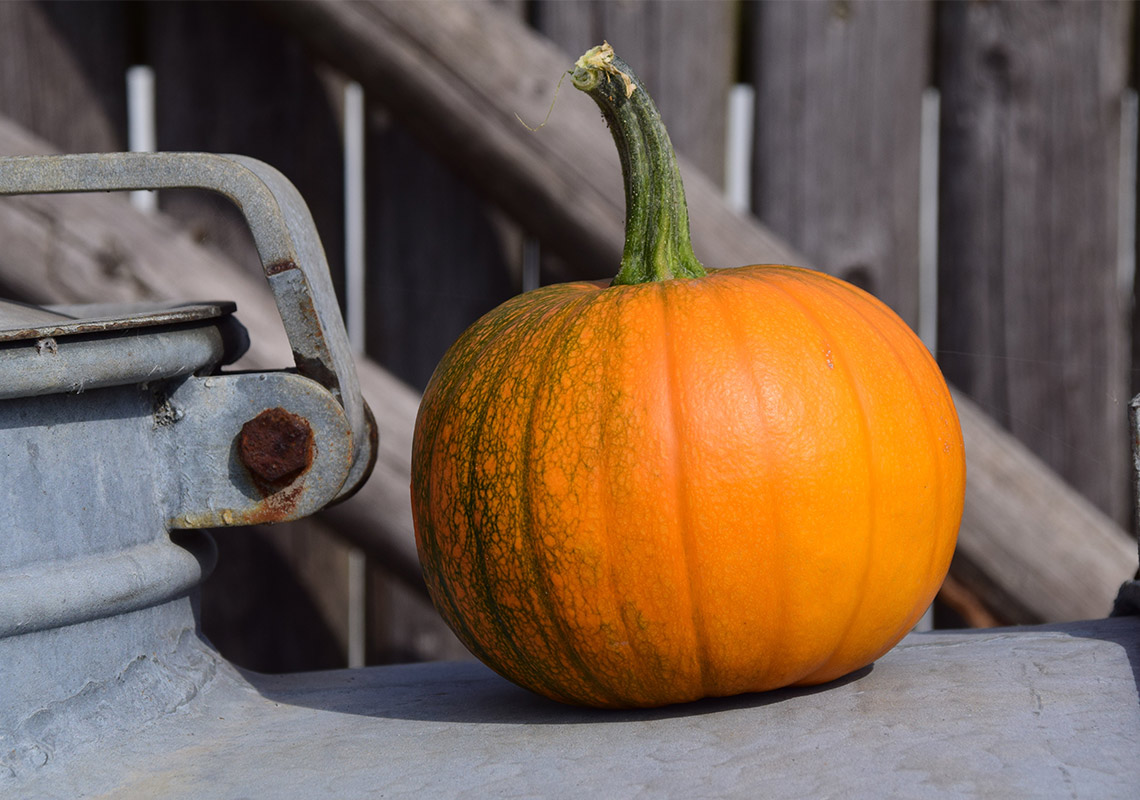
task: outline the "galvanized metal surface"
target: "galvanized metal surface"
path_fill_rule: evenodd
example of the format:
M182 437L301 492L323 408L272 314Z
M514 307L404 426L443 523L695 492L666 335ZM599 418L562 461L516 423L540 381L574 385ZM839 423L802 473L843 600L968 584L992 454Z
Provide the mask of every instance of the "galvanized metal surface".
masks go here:
M294 186L275 169L262 162L244 156L197 153L110 153L0 158L0 195L177 188L200 188L218 192L234 202L248 223L293 351L298 372L317 381L332 392L343 406L354 439L353 465L341 494L350 495L366 477L375 455L375 427L365 409L324 252L309 210Z
M163 414L172 422L155 427L166 451L164 462L174 466L175 493L166 504L170 512L167 523L171 528L225 527L276 522L307 516L336 499L353 464L353 436L343 409L323 386L308 378L290 373L222 374L185 380L163 400ZM291 481L282 485L269 485L242 463L239 439L244 426L271 408L305 419L310 429L312 445L310 462Z
M213 567L217 552L208 533L171 528L215 527L279 521L307 515L355 488L346 478L364 481L375 453L374 426L361 398L324 258L306 208L289 182L265 165L237 157L162 154L0 158L0 194L176 186L209 187L229 195L248 217L297 358L298 372L217 374L219 366L238 357L249 342L231 315L233 303L148 306L59 306L48 309L0 301L0 789L90 745L114 747L154 721L189 704L226 666L198 637L193 591Z
M197 533L181 536L177 544L164 537L112 553L92 555L64 562L42 563L0 573L0 585L4 592L4 602L0 606L0 638L73 625L151 607L190 594L212 570L217 560L217 547L208 535Z
M207 534L195 531L169 537L167 529L173 472L163 431L169 425L157 400L182 378L157 380L145 386L130 384L68 394L0 400L0 736L0 758L31 763L97 734L83 731L82 719L93 715L113 728L133 729L164 711L163 686L183 683L179 668L167 668L165 654L188 636L195 641L195 620L188 595L212 569L215 552ZM200 361L182 365L188 370L209 369L222 354L220 346Z
M182 704L136 733L87 745L71 753L51 752L39 769L16 768L7 780L11 793L18 797L307 798L658 798L1135 798L1140 792L1140 619L1126 618L1034 628L913 634L870 668L829 686L728 698L641 712L594 711L561 706L516 688L477 663L445 663L283 676L240 676L220 667L193 703Z
M3 676L3 693L0 702L0 797L21 798L32 792L15 785L14 778L36 781L43 768L54 762L66 771L84 749L101 750L107 758L123 758L112 753L151 723L191 703L214 678L223 662L198 639L192 599L184 594L164 602L115 616L96 618L86 622L14 636L0 638L0 672Z
M135 383L153 382L192 374L206 364L219 362L226 354L227 336L217 324L192 323L179 326L144 329L143 333L126 330L93 335L68 334L0 343L0 399L22 398L64 392L78 393L104 387ZM32 332L67 326L41 325L21 332Z

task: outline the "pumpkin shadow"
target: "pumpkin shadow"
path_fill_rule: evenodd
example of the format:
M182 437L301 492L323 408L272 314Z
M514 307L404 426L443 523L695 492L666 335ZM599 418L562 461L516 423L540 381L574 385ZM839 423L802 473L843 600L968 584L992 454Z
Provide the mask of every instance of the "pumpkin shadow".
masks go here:
M826 684L712 698L648 709L602 709L565 705L518 687L476 661L460 661L288 676L277 676L246 673L245 678L268 700L327 711L384 718L464 724L537 725L565 725L643 722L708 715L775 705L800 697L826 692L865 678L873 671L873 664Z
M568 706L540 697L509 682L475 660L269 676L245 671L244 677L263 698L278 703L367 717L463 724L554 726L647 722L728 713L746 709L789 707L794 714L805 706L795 700L835 691L837 702L847 695L897 690L895 675L918 674L914 669L883 666L882 680L869 678L876 669L872 664L828 684L709 699L651 709L611 710ZM1140 617L1132 616L1077 622L1010 628L939 631L907 637L912 646L931 645L926 664L936 667L941 662L936 653L941 646L970 646L977 639L979 657L1001 651L985 648L985 640L1014 642L1022 633L1037 641L1047 639L1058 644L1057 659L1063 660L1074 651L1065 641L1094 640L1120 646L1140 698ZM1111 668L1106 662L1102 678L1112 679ZM867 680L866 687L853 685Z

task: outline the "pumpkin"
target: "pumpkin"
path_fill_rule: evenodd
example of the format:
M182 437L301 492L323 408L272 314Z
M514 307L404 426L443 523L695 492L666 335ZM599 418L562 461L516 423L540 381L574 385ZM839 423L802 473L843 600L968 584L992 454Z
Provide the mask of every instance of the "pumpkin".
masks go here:
M549 286L515 297L474 323L444 356L423 396L413 437L412 498L417 545L428 589L441 615L473 654L509 680L561 702L605 707L643 707L834 680L875 660L909 631L931 602L948 569L962 512L965 471L961 430L946 384L925 346L889 308L860 289L822 273L782 265L705 270L692 254L680 176L664 128L641 83L606 44L578 59L571 80L599 103L621 152L627 199L627 239L620 272L613 283L583 282Z

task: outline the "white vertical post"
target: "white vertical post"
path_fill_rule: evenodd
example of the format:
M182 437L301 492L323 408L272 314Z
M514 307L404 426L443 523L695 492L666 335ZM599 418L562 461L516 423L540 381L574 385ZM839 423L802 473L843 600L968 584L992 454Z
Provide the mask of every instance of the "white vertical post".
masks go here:
M365 266L364 253L365 231L364 200L365 196L364 175L364 99L362 87L357 82L350 82L345 86L344 105L345 260L346 324L350 345L357 354L364 353L365 329Z
M1136 213L1138 121L1138 99L1136 90L1127 89L1122 96L1121 119L1121 138L1119 172L1120 179L1118 207L1118 287L1120 297L1126 298L1124 302L1131 303L1135 278L1136 258Z
M919 211L920 216L919 249L919 337L933 354L937 351L938 274L938 219L940 95L936 88L927 88L922 95L921 115Z
M133 152L155 152L156 146L154 71L150 66L136 65L128 68L126 73L128 129L128 149ZM153 191L142 190L130 192L130 200L133 206L141 211L152 212L157 208L157 194Z
M932 353L937 353L937 298L939 154L940 95L936 88L926 88L921 99L920 122L919 225L919 249L918 282L919 303L918 316L919 337ZM933 607L930 607L914 627L918 631L933 630Z
M349 82L344 89L344 120L345 262L346 325L350 346L357 355L364 353L365 335L365 272L364 249L365 230L364 201L364 99L362 87L357 82ZM365 663L366 628L366 560L362 551L355 547L349 549L347 569L347 663L350 668L362 667Z
M522 292L528 292L539 288L541 281L540 277L541 257L541 252L538 240L530 236L526 236L523 241L522 264Z
M728 205L735 211L741 214L749 213L751 206L751 172L754 120L755 89L749 84L736 84L729 90L726 131L725 170L725 195Z

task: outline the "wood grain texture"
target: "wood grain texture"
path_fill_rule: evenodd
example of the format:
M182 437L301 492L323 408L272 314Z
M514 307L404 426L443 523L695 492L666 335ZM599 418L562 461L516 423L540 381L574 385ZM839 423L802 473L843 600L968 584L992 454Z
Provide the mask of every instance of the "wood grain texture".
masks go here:
M366 165L367 353L408 384L422 390L445 352L471 322L519 291L518 268L510 262L521 257L521 248L510 249L494 219L494 212L469 186L428 153L395 121L375 114L368 120Z
M950 3L940 7L939 75L942 88L939 359L948 378L1075 487L1121 524L1128 520L1128 298L1121 287L1117 263L1118 166L1121 93L1128 80L1131 5L1120 3L998 3Z
M123 2L97 2L79 3L25 2L0 2L0 113L42 136L48 137L68 152L123 150L126 145L125 71L127 67L128 9Z
M624 237L624 198L617 156L595 106L589 99L565 87L545 128L531 133L517 118L534 123L545 118L558 79L576 60L510 15L486 3L285 2L259 5L263 12L282 23L319 56L362 83L367 93L393 112L419 142L539 239L545 251L556 255L569 267L561 277L613 277ZM708 266L737 266L756 262L803 263L803 259L761 227L727 209L715 184L682 157L681 166L689 202L693 239L698 255Z
M635 0L617 3L594 0L539 0L532 11L533 26L568 54L579 54L607 40L628 64L632 65L654 98L677 152L720 187L724 184L727 94L736 76L739 5L725 0Z
M342 290L344 195L341 134L336 105L300 44L254 15L248 4L174 1L144 5L146 56L155 71L157 144L160 150L235 153L257 158L275 166L296 186L308 204L320 234L338 291ZM188 227L199 238L259 275L260 266L245 222L228 201L203 192L161 192L161 209Z
M882 298L914 329L918 323L919 187L922 94L927 85L930 57L931 3L857 2L764 2L753 7L752 47L748 67L756 88L755 147L753 166L753 210L766 225L805 254L813 265L860 285Z
M1106 617L1120 584L1132 577L1137 565L1136 545L1108 517L1081 497L1024 446L1003 432L978 405L958 391L953 394L964 432L968 479L965 507L951 574L985 603L1003 622L1022 624Z

